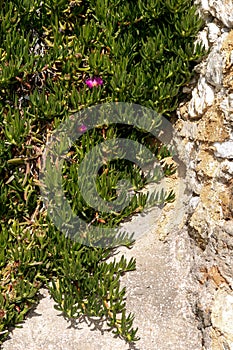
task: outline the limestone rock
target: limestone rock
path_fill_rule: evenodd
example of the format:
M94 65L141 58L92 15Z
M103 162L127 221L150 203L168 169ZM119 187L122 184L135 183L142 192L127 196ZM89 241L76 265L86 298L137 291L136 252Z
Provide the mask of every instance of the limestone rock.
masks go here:
M222 143L216 142L214 144L215 149L216 147L215 156L218 157L225 159L233 159L233 141L227 141Z
M210 53L207 63L206 72L206 79L207 83L219 89L222 85L223 75L223 69L225 65L225 59L221 53L219 52L218 45L217 45L215 49Z
M214 303L212 308L211 319L213 327L220 331L223 335L224 334L228 342L227 342L230 349L233 349L233 332L232 334L233 326L233 293L229 291L221 290L221 289L216 292Z
M192 95L192 100L190 101L189 108L189 116L194 118L198 116L198 115L202 115L208 106L211 106L214 100L214 88L208 84L205 78L201 77L198 82L198 86L193 90Z
M215 159L211 153L205 150L201 150L198 156L198 163L196 167L196 170L199 176L201 176L211 178L216 177L219 172L219 162Z
M233 94L231 93L227 96L221 101L220 106L220 107L224 114L226 119L230 119L230 121L233 121Z
M196 42L198 42L202 43L206 51L209 49L208 31L208 30L206 27L205 29L198 33L197 39Z
M226 63L226 54L221 50L223 43L226 39L229 33L223 33L216 41L213 46L211 51L207 59L200 67L200 75L197 86L194 89L192 93L192 98L188 106L188 113L191 118L196 118L204 113L208 107L212 105L217 96L216 92L220 92L220 95L224 95L224 91L220 91L223 86L223 73Z
M221 170L224 174L223 177L225 177L227 181L233 178L233 163L232 161L224 160L221 164Z
M186 165L186 183L191 195L187 210L187 225L189 234L195 245L193 258L194 262L191 274L199 284L192 304L203 336L203 350L233 350L233 243L233 86L233 1L203 0L196 0L206 25L197 39L202 41L205 47L210 49L210 53L206 59L194 68L198 75L196 86L192 89L192 99L180 108L178 113L179 119L175 125L179 138L180 148L180 156Z
M220 35L221 35L221 31L219 27L214 23L209 23L207 24L208 32L208 41L211 43L215 43Z
M233 26L233 5L232 1L226 0L196 0L195 3L200 7L201 7L203 13L206 17L209 14L216 18L223 23L224 26L230 28Z

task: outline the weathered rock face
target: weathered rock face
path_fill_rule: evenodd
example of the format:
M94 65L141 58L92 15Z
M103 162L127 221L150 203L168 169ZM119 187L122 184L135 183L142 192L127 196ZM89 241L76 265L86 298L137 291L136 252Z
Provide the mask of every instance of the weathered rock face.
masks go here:
M211 16L221 22L222 27L231 28L233 25L233 21L232 2L229 0L196 0L195 3L199 5L201 11L206 19L207 19Z
M186 184L190 196L186 206L187 219L186 224L190 236L195 244L193 251L194 259L192 275L197 282L195 301L193 305L193 310L199 320L203 336L203 350L233 349L233 5L232 1L214 0L197 0L200 11L205 20L206 25L199 37L210 51L208 57L195 68L199 75L196 85L192 90L191 101L179 107L178 114L179 118L175 125L177 133L180 156L186 167Z

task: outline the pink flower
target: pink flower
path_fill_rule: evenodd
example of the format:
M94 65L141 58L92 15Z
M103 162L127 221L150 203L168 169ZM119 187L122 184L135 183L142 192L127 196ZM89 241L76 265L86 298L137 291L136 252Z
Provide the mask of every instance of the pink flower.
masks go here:
M103 80L99 77L92 77L94 78L90 78L85 81L86 85L90 88L92 88L96 86L102 85L103 84Z
M83 123L82 126L81 124L78 128L78 131L82 133L86 132L87 128Z

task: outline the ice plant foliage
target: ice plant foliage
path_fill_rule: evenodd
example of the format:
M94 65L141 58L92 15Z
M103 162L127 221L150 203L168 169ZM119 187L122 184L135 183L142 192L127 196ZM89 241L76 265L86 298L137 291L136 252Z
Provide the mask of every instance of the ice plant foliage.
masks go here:
M100 85L103 85L103 81L102 78L98 77L94 77L87 79L85 82L87 86L91 89L91 88L96 87Z
M0 204L0 344L7 336L8 330L17 323L21 322L37 298L38 289L46 283L60 311L69 317L77 317L83 314L91 316L107 317L109 327L118 335L131 342L137 340L137 330L133 326L133 315L127 315L125 307L125 289L120 289L120 277L124 273L135 269L135 258L128 261L124 257L119 261L107 262L112 253L110 248L89 247L68 239L48 219L41 200L38 176L42 167L41 156L49 136L58 125L81 109L109 102L132 102L152 109L164 116L170 116L175 110L183 94L182 87L191 80L193 66L203 55L202 47L193 44L202 24L196 13L193 0L136 0L132 1L118 0L43 0L12 0L0 1ZM126 179L131 182L140 195L135 195L128 206L121 212L106 213L97 211L92 204L85 201L77 185L79 166L88 151L106 140L117 138L130 138L150 145L159 160L168 156L148 135L124 126L98 127L86 133L88 124L84 117L73 127L82 134L63 164L63 188L66 197L70 202L75 215L82 217L89 225L117 225L134 213L138 213L147 201L146 194L139 191L146 184L140 170L127 160L117 159L112 162L106 161L99 170L96 180L96 188L105 201L117 200L117 182ZM57 173L48 181L55 192ZM171 175L171 169L167 168L163 170L166 176ZM107 148L103 154L103 159L108 159ZM90 190L87 176L86 192ZM84 233L87 240L90 235L89 231ZM64 221L68 217L64 211Z

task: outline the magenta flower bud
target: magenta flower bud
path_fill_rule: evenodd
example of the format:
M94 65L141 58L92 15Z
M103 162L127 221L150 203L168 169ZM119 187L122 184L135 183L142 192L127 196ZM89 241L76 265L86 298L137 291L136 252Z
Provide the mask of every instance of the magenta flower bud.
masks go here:
M94 78L90 78L85 81L86 85L90 88L92 88L96 86L102 85L103 84L103 80L99 77L92 77Z
M82 133L86 132L87 128L83 123L82 126L81 124L78 128L78 131Z

